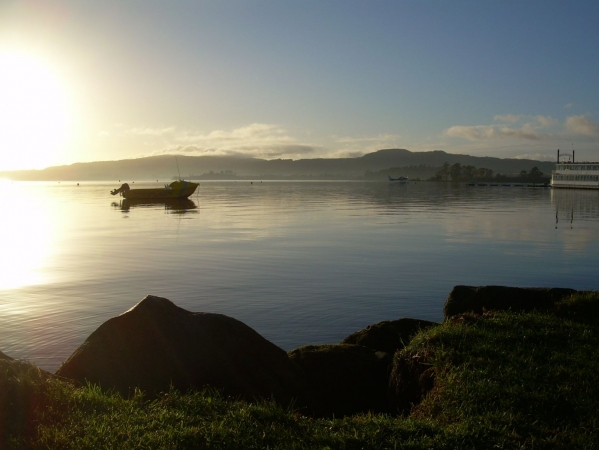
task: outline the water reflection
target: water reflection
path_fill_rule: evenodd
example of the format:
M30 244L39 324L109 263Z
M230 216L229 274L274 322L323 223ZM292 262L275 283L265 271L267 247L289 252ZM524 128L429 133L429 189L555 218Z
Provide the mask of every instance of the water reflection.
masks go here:
M561 212L562 218L562 222L564 222L564 217L562 216L566 215L565 220L566 218L565 222L570 224L570 228L573 229L574 215L574 210L572 209L569 211ZM556 209L555 222L555 226L556 230L558 228L560 212L559 209Z
M551 200L556 212L556 226L559 221L565 222L567 220L572 223L575 215L577 219L586 220L599 218L599 191L591 190L567 189L552 189L551 196Z
M174 214L197 213L198 207L195 202L189 199L124 199L119 202L112 202L112 206L124 212L129 212L131 208L163 209L168 214Z

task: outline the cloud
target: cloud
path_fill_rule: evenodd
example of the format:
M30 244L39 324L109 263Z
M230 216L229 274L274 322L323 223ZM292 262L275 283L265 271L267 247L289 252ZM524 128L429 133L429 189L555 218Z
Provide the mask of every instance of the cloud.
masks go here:
M567 132L576 135L580 135L594 137L599 137L599 124L591 121L584 116L571 116L566 119L565 125Z
M538 141L557 140L566 138L570 139L594 137L599 137L599 124L592 121L585 116L568 116L563 123L549 116L537 115L539 116L507 115L505 116L495 116L495 120L511 123L510 125L502 124L480 125L456 125L445 130L445 136L466 139L472 141L513 139L518 140Z
M530 154L532 153L528 153L526 154L521 154L513 157L516 159L525 159L537 161L552 161L556 158L554 154L544 153L538 153Z
M401 148L400 135L385 133L370 135L346 136L329 136L326 145L304 140L293 135L280 125L267 123L251 123L240 127L227 129L222 128L201 131L170 126L161 127L117 125L115 133L128 138L143 138L144 148L152 149L137 156L151 156L167 154L175 154L254 157L264 159L299 159L324 157L329 158L340 158L359 157L365 154L385 148Z
M386 148L396 148L400 147L400 136L395 134L378 134L380 135L366 136L356 136L334 137L335 143L340 144L341 148L329 153L326 157L335 158L344 158L359 157L371 152Z
M564 109L571 109L574 105L574 103L566 103L568 104L564 105Z
M485 125L483 126L455 126L451 127L445 131L446 136L465 138L469 140L477 140L500 139L513 138L531 140L539 140L546 137L537 131L529 124L526 124L520 128L512 128L504 126Z
M160 145L160 149L151 153L152 155L167 154L183 154L200 156L204 155L253 157L265 159L274 159L278 158L297 159L323 151L323 147L307 143L300 142L289 135L285 129L273 124L254 123L249 125L229 130L219 129L204 133L186 130L187 131L177 130L173 127L157 129L149 128L135 128L136 132L145 136L152 136L161 138L156 145Z
M354 151L344 149L331 152L326 155L326 158L356 158L361 157L368 153L370 153L370 151ZM376 150L380 150L380 147L379 149Z
M524 115L518 115L509 114L505 115L498 115L494 116L494 121L499 122L514 124L520 122L525 123L528 121L531 125L535 122L542 127L548 128L558 123L558 121L550 116L537 115L533 117ZM532 120L534 122L529 122Z
M470 140L474 140L483 139L487 133L487 129L492 128L487 126L453 126L445 130L444 134L450 137L454 137L463 138Z
M184 132L180 132L175 135L174 139L179 142L205 142L227 144L235 142L285 142L291 142L294 140L287 135L285 130L275 125L255 123L250 125L230 130L214 130L208 133Z
M265 146L262 148L263 154L270 158L279 157L287 155L305 155L314 153L319 147L301 144L292 144L288 145L277 145Z
M545 128L549 128L559 123L559 121L549 116L543 116L539 115L535 117L535 118L540 125Z
M260 145L250 145L234 147L224 150L228 154L232 154L240 156L251 156L266 159L272 159L285 157L295 159L300 158L306 155L312 154L319 150L321 147L303 144L264 144Z
M224 147L220 146L214 147L205 147L194 145L187 145L185 146L179 145L167 147L153 152L152 155L175 154L185 154L189 156L225 156L254 157L266 159L273 159L280 158L284 156L288 158L293 157L299 157L316 152L321 147L300 144L280 145L276 145L248 146L238 146Z

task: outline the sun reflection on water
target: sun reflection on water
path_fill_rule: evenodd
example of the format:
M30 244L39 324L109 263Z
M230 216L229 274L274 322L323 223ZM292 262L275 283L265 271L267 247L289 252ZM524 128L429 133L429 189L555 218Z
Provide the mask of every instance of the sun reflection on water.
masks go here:
M0 290L15 289L45 283L47 279L43 269L49 265L53 248L52 235L53 218L51 212L43 201L43 197L35 196L35 191L23 186L23 184L0 179L0 201L5 212L0 220L0 241L1 245L0 260Z

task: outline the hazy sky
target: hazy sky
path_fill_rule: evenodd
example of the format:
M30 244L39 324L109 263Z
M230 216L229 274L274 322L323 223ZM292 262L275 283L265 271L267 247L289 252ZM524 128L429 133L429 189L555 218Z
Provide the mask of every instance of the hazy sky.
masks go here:
M451 153L553 159L557 149L577 151L577 159L599 160L599 1L433 1L321 0L169 1L165 0L39 1L0 0L0 171L96 160L110 160L167 153L204 154L238 154L268 158L306 158L356 156L383 148L404 148L414 151L444 150Z

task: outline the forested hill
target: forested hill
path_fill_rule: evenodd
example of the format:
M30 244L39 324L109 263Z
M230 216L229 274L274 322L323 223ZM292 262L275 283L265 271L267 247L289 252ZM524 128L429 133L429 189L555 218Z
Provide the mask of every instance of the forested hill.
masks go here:
M470 165L479 168L485 168L493 170L495 173L508 174L517 174L523 170L530 171L534 166L543 172L548 174L555 169L555 161L540 161L524 159L506 159L491 157L480 157L458 154L451 154L439 150L428 152L411 152L407 150L397 149L379 150L379 151L365 155L360 159L386 168L424 165L429 167L440 168L446 163L452 165L458 163L464 166Z
M167 180L178 175L177 170L177 161L182 178L199 178L228 179L247 177L270 179L310 178L321 179L362 179L367 172L375 172L393 169L405 176L412 176L416 173L434 173L446 163L452 164L470 165L479 168L483 167L502 174L516 174L524 170L529 171L534 167L549 175L555 166L554 162L519 159L508 159L452 154L443 151L413 152L403 149L384 149L355 158L284 160L280 159L272 160L227 156L176 156L160 156L114 161L101 161L52 167L41 170L0 172L0 177L15 180L57 181L140 180Z

